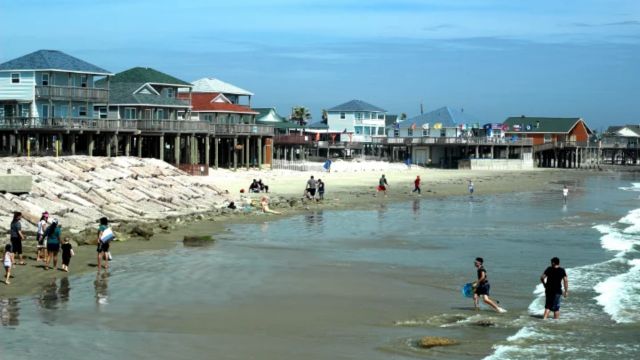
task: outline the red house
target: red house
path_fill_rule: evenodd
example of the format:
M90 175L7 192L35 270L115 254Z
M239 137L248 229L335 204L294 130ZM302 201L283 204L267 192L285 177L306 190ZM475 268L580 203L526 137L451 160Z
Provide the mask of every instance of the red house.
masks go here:
M575 142L582 143L587 142L592 132L582 118L563 118L531 117L522 116L520 117L510 117L502 124L506 137L529 138L533 139L533 145L541 145L546 143L565 142Z

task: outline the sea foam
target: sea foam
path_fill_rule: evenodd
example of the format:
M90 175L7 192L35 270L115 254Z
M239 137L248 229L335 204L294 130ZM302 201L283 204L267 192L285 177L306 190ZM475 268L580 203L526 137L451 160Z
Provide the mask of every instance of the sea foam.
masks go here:
M594 298L611 317L615 321L619 323L634 323L640 321L640 314L638 310L640 307L640 259L634 259L627 262L631 267L629 271L625 273L611 277L597 284L593 289L601 295Z

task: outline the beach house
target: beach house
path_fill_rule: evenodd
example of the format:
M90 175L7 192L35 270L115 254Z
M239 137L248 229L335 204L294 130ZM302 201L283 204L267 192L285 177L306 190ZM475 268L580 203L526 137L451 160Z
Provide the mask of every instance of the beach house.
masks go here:
M361 100L352 100L345 103L327 109L327 117L328 133L334 134L336 141L340 142L347 155L366 155L370 154L375 155L380 152L380 148L374 139L386 137L385 128L386 110Z
M259 166L270 163L273 150L272 136L264 136L266 126L256 123L256 116L260 113L250 108L252 93L239 87L214 78L202 78L191 83L193 87L190 93L184 90L179 92L178 98L191 101L191 109L189 117L191 120L203 122L213 125L219 135L213 139L215 152L213 155L214 165L237 166L238 159L244 159L245 166Z
M639 155L640 149L640 125L621 125L617 126L610 126L602 135L599 146L602 150L603 159L606 163L625 165L634 164L638 164L640 159Z
M40 50L0 64L0 117L9 118L15 117L30 118L36 118L40 121L53 118L93 118L93 103L107 101L109 92L106 79L103 86L94 85L94 79L109 77L112 73L99 67L57 50Z
M95 105L95 108L102 118L132 120L185 120L185 115L191 108L189 99L179 99L177 95L180 88L191 89L191 84L154 69L145 67L135 67L113 75L109 83L109 95L108 102ZM99 80L96 85L103 86L105 80Z
M507 138L516 139L530 139L534 146L534 154L539 167L561 167L566 168L581 167L586 160L595 156L595 150L588 141L592 132L583 119L578 117L563 118L557 117L530 117L529 116L509 117L503 123L503 130Z

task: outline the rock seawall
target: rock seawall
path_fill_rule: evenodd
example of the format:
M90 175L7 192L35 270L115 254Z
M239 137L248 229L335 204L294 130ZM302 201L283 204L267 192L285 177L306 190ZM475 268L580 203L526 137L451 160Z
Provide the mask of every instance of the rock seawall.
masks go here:
M160 160L129 157L104 158L79 156L57 158L45 157L28 159L24 158L3 158L0 162L0 173L6 173L9 168L13 174L31 175L33 179L32 191L27 195L0 194L0 231L7 234L13 211L21 211L23 215L23 229L29 234L35 233L37 223L42 212L47 210L53 218L58 218L64 229L76 233L89 228L95 230L99 217L106 216L115 223L152 222L164 219L206 212L223 206L228 197L224 192L202 178L189 176L171 165ZM142 229L135 229L142 238L148 236Z

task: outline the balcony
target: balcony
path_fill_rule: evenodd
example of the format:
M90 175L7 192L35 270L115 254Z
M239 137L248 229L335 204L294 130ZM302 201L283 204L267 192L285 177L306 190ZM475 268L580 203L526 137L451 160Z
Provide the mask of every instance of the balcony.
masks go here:
M49 118L27 117L5 117L0 119L0 129L21 130L39 130L43 131L74 130L103 131L114 131L152 133L189 133L208 134L214 136L273 136L274 130L273 126L253 124L212 124L208 122L200 121L176 120L138 120L82 118Z
M41 99L46 99L68 101L108 102L109 90L102 88L74 87L62 86L36 86L36 98Z
M392 138L374 138L373 142L378 144L399 145L403 145L407 146L414 145L447 145L488 146L494 145L511 146L533 146L533 141L529 138L521 139L499 138L475 137L396 137Z

